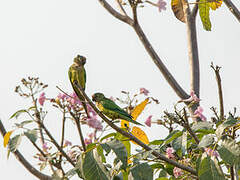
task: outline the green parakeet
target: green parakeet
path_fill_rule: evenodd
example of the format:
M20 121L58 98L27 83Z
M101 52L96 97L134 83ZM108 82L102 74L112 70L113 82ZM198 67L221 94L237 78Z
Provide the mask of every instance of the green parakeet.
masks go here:
M87 107L85 102L85 98L83 97L81 93L78 89L74 84L75 82L80 86L81 86L83 90L85 90L86 84L86 72L84 66L86 62L86 58L84 56L76 55L78 56L74 58L74 62L70 67L68 73L70 81L74 91L78 97L81 101L84 109L87 115L88 116L89 116L88 114Z
M130 115L125 111L121 108L113 101L112 100L105 97L104 94L100 93L96 93L92 96L92 100L96 102L96 104L100 111L108 117L113 120L116 119L123 119L130 122L139 125L143 125L139 123L138 122L133 120L131 115Z

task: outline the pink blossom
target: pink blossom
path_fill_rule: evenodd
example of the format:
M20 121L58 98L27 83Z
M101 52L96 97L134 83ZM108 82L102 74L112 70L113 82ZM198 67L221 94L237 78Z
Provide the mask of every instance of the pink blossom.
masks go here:
M95 137L96 133L95 132L91 132L93 133L88 134L88 136L91 140L92 139Z
M43 106L44 103L46 99L44 91L43 93L41 93L38 100L40 105Z
M151 127L151 123L152 115L151 115L146 119L145 124L150 127Z
M158 0L157 5L159 12L163 11L161 10L166 10L166 5L167 3L163 0Z
M197 96L193 90L190 92L190 97L187 99L181 101L184 102L190 102L194 101L195 102L199 102L200 100Z
M174 149L169 147L166 149L166 156L170 159L174 158L175 157L173 153L174 153Z
M88 126L93 128L97 130L102 130L103 127L100 121L98 120L96 115L94 116L89 117L91 118L87 118L87 122Z
M89 115L90 116L96 116L97 114L92 107L88 104L87 103L87 107Z
M175 177L178 178L178 177L183 175L183 173L182 169L178 168L179 167L174 167L173 172Z
M91 144L92 143L92 139L88 138L85 138L84 141L85 145Z
M218 152L213 150L210 148L206 148L204 149L208 156L213 156L218 157L219 156Z
M47 152L47 151L49 148L47 145L46 141L42 146L43 151Z
M72 146L72 143L70 141L66 140L65 139L64 146L64 147L71 146Z
M69 102L71 107L78 105L82 104L81 103L81 102L77 96L75 92L73 92L73 93L69 95L72 97L67 97L67 101Z
M67 97L66 94L64 94L58 93L60 94L56 97L58 98L62 100L63 100Z
M143 95L148 96L149 92L148 90L144 88L140 88L140 94L145 94Z
M197 109L196 109L194 113L195 117L199 117L202 121L206 121L206 117L202 114L203 110L204 109L200 106L199 105Z

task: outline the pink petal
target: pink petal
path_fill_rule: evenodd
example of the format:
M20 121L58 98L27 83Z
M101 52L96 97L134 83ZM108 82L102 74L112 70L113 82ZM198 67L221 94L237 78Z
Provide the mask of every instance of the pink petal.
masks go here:
M152 115L151 115L146 119L145 124L150 127L151 127L151 123Z

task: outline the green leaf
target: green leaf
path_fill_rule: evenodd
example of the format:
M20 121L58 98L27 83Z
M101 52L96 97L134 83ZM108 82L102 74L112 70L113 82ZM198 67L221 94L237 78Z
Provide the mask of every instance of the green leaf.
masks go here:
M225 178L222 173L220 169L221 169L217 163L217 161L213 161L209 155L208 157L206 153L204 153L201 159L201 162L199 166L198 174L199 180L225 180Z
M27 121L23 121L20 123L15 123L16 126L20 128L24 127L24 125L34 122L33 120L25 120Z
M164 169L164 165L163 165L160 163L155 163L150 165L152 169Z
M167 173L166 170L162 169L163 170L160 170L158 177L161 178L166 178L167 177Z
M240 162L240 147L236 142L235 140L231 139L226 139L220 144L222 145L218 147L218 152L221 158L226 162L232 166L233 165Z
M132 168L131 169L130 171L132 175L133 179L140 180L153 180L153 171L151 167L146 163L141 163L143 164L139 164Z
M93 151L87 152L84 157L82 166L83 174L85 178L83 179L90 180L109 180L110 178L107 171L106 170L104 166L100 160L100 159L96 151L94 149Z
M156 179L154 180L168 180L168 178L164 177L160 177Z
M149 145L149 146L152 145L160 145L164 143L164 140L154 140L150 142Z
M213 144L215 135L213 134L208 134L204 136L203 137L200 142L198 146L200 148L208 147L209 146Z
M172 146L173 148L177 153L178 149L180 153L179 155L181 156L185 154L187 150L187 134L185 131L182 136L177 138L178 139L174 139L172 142Z
M127 168L127 162L128 156L127 151L125 145L120 141L115 139L111 141L104 144L101 144L102 147L108 154L112 149L113 151L116 155L118 159L122 162L122 168L125 169Z
M97 146L97 144L95 143L90 143L92 144L88 144L86 148L88 152L89 151L90 151L96 148Z
M10 140L8 146L11 152L15 152L19 146L21 142L22 136L23 135L17 135L15 136L11 139Z
M102 146L98 145L100 146L97 146L97 150L98 154L101 158L101 161L104 163L106 163L106 159L104 155Z
M213 128L213 123L212 123L205 121L199 121L201 122L194 123L191 128L193 128L191 129L195 132L199 132L197 131L201 130L199 131L204 130L209 130L213 129L212 126Z
M211 24L209 15L210 7L208 3L207 4L207 0L199 0L198 6L199 8L199 12L202 23L205 30L210 31L211 31Z
M236 119L235 119L230 116L228 119L221 124L220 124L216 130L216 134L219 139L221 138L222 134L226 128L233 126L239 123L240 123L240 121Z
M103 140L113 136L116 136L116 133L111 133L109 134L108 134L100 139L100 142L104 141Z
M21 110L20 110L14 113L10 118L11 119L15 117L17 119L18 118L20 114L25 113L28 111L24 109L23 109Z
M164 140L165 140L165 144L169 144L171 142L175 139L181 136L182 135L182 131L176 130L172 131Z
M35 143L38 137L37 136L37 131L35 130L29 130L26 132L24 132L24 134L30 141Z

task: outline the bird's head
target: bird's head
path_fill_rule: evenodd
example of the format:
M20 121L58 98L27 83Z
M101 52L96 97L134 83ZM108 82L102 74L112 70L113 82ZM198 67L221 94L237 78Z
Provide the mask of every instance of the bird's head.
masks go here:
M94 95L93 93L92 99L94 102L98 102L105 98L104 94L100 93L95 93Z
M84 65L86 62L86 57L79 55L77 55L74 59L74 63L76 63L78 65Z

